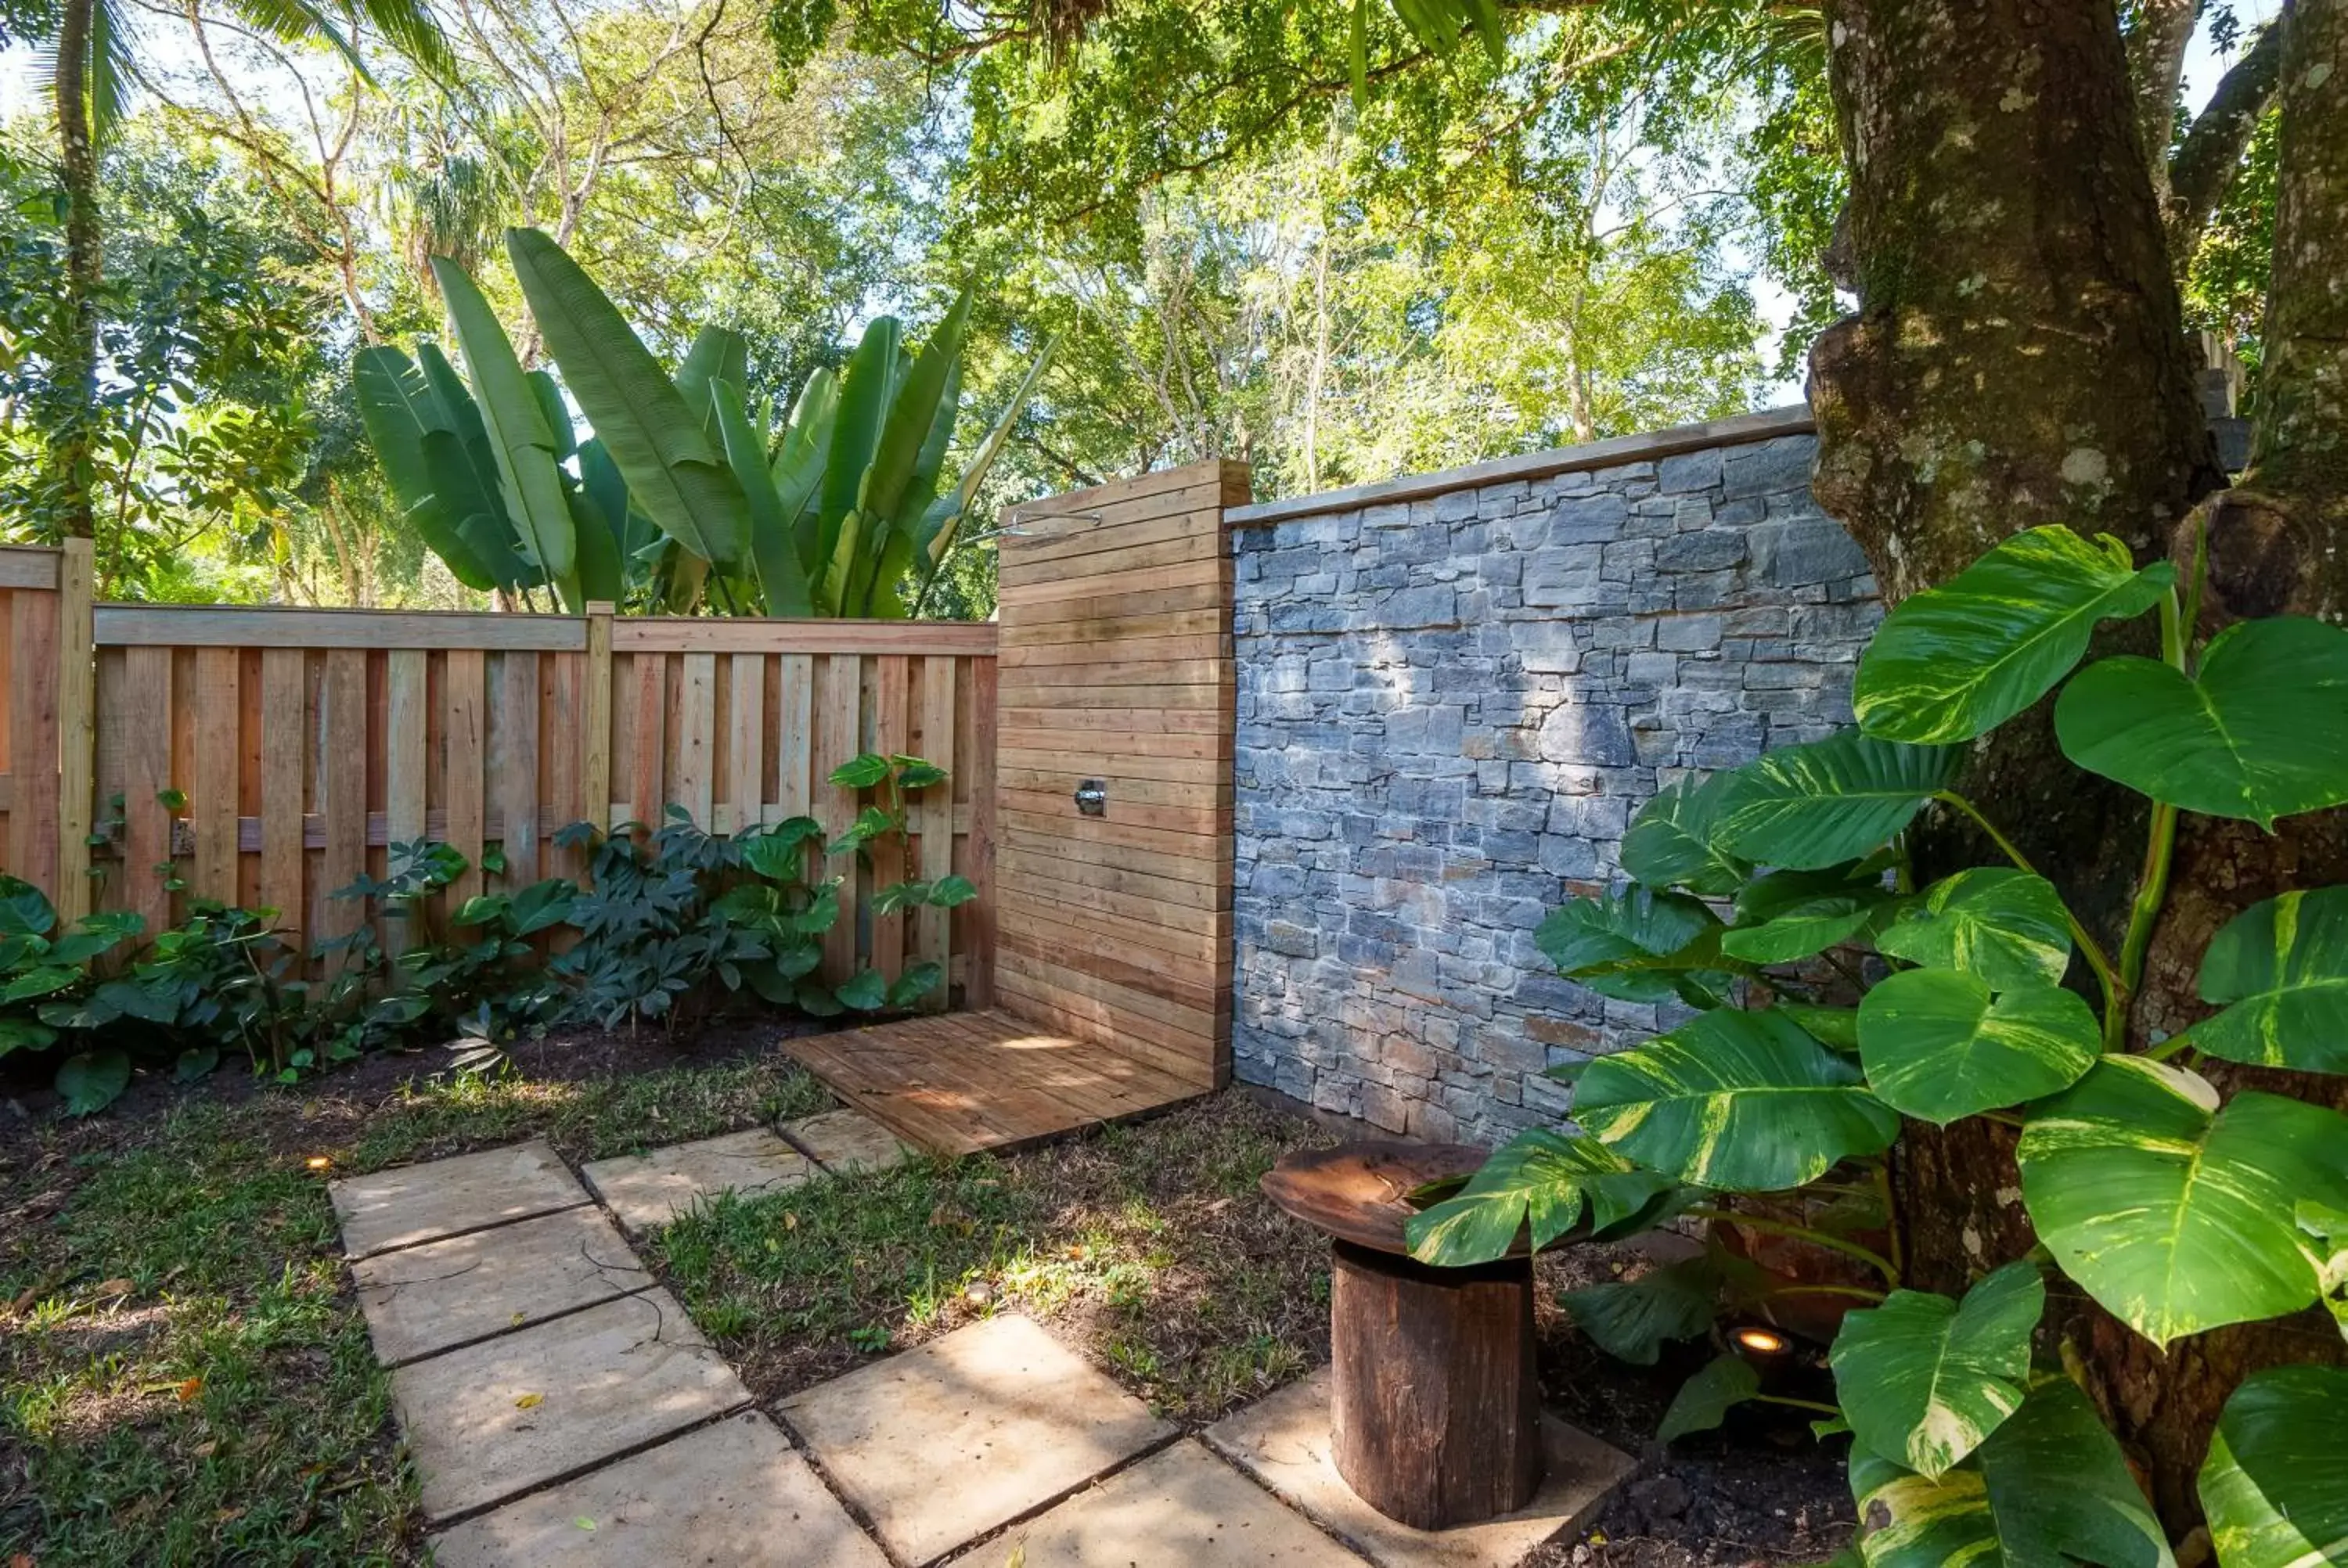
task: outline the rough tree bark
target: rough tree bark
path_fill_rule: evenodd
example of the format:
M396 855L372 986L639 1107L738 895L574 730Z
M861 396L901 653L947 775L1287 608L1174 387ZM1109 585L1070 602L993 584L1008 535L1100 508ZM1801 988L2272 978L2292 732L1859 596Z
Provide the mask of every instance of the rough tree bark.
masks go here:
M61 529L70 537L94 538L94 513L90 487L97 391L98 293L102 279L102 253L98 209L98 173L88 98L95 0L63 0L58 16L53 89L60 150L59 174L67 202L65 227L67 255L65 343L56 379L75 390L76 405L68 428L54 441L51 456L64 498Z
M2348 509L2348 289L2334 277L2348 251L2348 75L2340 0L2304 0L2281 23L2286 147L2267 374L2270 416L2247 487L2196 508L2223 484L2194 390L2164 225L2117 21L2107 0L1829 0L1830 76L1844 133L1860 311L1822 336L1810 364L1821 442L1816 493L1867 549L1889 600L1947 578L2003 537L2049 521L2119 536L2141 560L2187 549L2199 518L2209 519L2213 581L2203 630L2240 614L2340 613L2348 570L2334 547ZM2335 1331L2301 1321L2202 1335L2160 1352L2075 1295L2050 1310L2052 1331L2079 1354L2106 1414L2145 1465L2165 1518L2180 1530L2197 1517L2191 1481L2222 1399L2250 1367L2340 1353ZM2143 809L2117 791L2095 786L2061 758L2043 708L1973 750L1962 785L2057 884L2113 948L2145 843ZM2260 834L2243 825L2194 823L2180 836L2169 902L2132 1013L2132 1040L2162 1038L2204 1014L2193 980L2207 939L2232 914L2283 887L2348 881L2341 813ZM1979 1122L1939 1133L1912 1125L1902 1145L1900 1200L1916 1284L1947 1290L2028 1245L2008 1132ZM1993 858L1950 825L1933 823L1920 838L1927 871ZM2212 1072L2230 1089L2258 1075ZM2306 1080L2260 1085L2306 1094Z

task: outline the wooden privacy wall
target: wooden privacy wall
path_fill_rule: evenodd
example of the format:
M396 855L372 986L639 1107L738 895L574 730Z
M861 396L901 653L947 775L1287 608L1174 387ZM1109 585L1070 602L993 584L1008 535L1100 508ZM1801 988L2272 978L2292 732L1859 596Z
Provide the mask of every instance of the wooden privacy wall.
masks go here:
M1203 1089L1222 1087L1230 1076L1235 689L1231 636L1232 574L1222 511L1250 498L1246 466L1218 461L1156 473L1014 508L1000 550L1000 698L996 987L1005 1005L1038 1022L1115 1046ZM1072 796L1084 780L1100 780L1107 794L1103 815L1084 815Z
M0 547L0 815L5 815L0 846L7 868L43 887L69 919L88 911L91 887L87 876L90 756L90 671L88 659L65 660L63 649L88 646L93 547L78 539L65 549Z
M860 798L826 782L832 768L866 749L923 755L951 769L951 782L914 798L910 845L883 850L842 889L843 917L827 942L826 973L839 979L865 959L893 977L908 962L934 958L983 1003L991 974L983 918L992 858L994 628L970 624L688 620L103 605L95 610L95 796L113 846L98 850L100 906L138 909L155 930L175 920L191 895L278 909L288 936L304 941L349 931L361 908L330 895L364 872L386 874L388 845L428 838L451 843L477 863L456 895L582 872L584 855L552 844L557 830L576 820L656 822L671 802L722 834L810 814L836 832L854 818ZM21 765L27 712L38 717L31 679L7 682L7 870L52 887L57 871L38 852L60 837L36 825L62 773ZM977 883L983 897L960 909L872 919L866 901L877 886L953 871ZM21 632L28 593L13 590L0 610ZM503 876L477 869L486 845L503 847ZM156 868L168 861L186 888L173 893Z

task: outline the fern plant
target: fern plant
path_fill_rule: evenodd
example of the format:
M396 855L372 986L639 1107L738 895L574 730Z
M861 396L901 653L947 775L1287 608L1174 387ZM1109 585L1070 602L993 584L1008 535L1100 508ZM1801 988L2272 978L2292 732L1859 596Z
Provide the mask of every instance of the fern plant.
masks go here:
M1576 1227L1615 1235L1687 1213L1817 1242L1857 1269L1847 1283L1801 1286L1853 1300L1830 1351L1838 1402L1817 1408L1821 1430L1849 1430L1863 1560L1884 1568L1963 1557L2171 1565L2171 1547L2088 1394L2034 1346L2051 1275L2157 1344L2327 1304L2348 1333L2348 1116L2257 1089L2226 1093L2196 1069L2205 1058L2310 1074L2348 1074L2348 886L2291 890L2244 911L2210 940L2199 979L2213 1015L2168 1040L2132 1045L2128 1015L2163 899L2180 814L2259 823L2348 804L2348 630L2302 617L2246 620L2196 643L2198 579L2055 526L2021 534L1888 617L1858 671L1855 730L1664 790L1638 815L1622 847L1632 886L1555 911L1539 935L1561 972L1608 997L1698 1009L1657 1039L1571 1071L1580 1133L1529 1132L1410 1224L1416 1255L1452 1266L1498 1256L1524 1226L1543 1245ZM2129 920L2117 950L2102 948L2061 895L1953 784L1962 748L2060 688L2054 730L2069 761L2150 799L2149 836ZM2199 1486L2221 1568L2318 1562L2348 1538L2348 1468L2338 1460L2348 1368L2303 1366L2253 1372L2228 1402ZM1959 1299L1906 1286L1888 1171L1905 1118L1941 1126L1982 1116L2017 1127L2021 1196L2038 1245L1986 1270ZM1766 1294L1759 1271L1719 1253L1633 1284L1578 1292L1566 1304L1601 1346L1652 1361L1660 1338L1704 1333L1718 1294ZM2006 860L1914 886L1903 839L1934 808L1972 821ZM1700 1429L1744 1399L1773 1399L1746 1362L1725 1354L1681 1390L1662 1435ZM2162 657L2104 657L2075 671L2099 622L2158 611Z

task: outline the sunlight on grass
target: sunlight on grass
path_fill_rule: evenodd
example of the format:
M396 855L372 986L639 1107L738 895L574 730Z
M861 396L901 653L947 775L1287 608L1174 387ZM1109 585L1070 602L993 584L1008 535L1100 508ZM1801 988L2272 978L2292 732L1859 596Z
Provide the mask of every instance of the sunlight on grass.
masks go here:
M1255 1182L1284 1149L1317 1136L1312 1128L1230 1095L1150 1122L1013 1157L920 1162L752 1199L727 1197L667 1227L653 1243L695 1321L769 1398L839 1374L879 1349L904 1348L990 1312L1016 1309L1047 1320L1167 1414L1204 1420L1296 1375L1323 1355L1326 1316L1325 1245L1262 1200Z
M203 1562L353 1565L415 1562L422 1549L415 1480L395 1445L387 1376L376 1367L346 1276L327 1190L328 1177L544 1135L572 1160L699 1137L828 1108L830 1098L801 1069L778 1059L583 1081L418 1080L378 1105L343 1099L335 1081L236 1103L196 1103L137 1127L48 1127L21 1166L64 1200L46 1216L0 1237L0 1563L21 1552L42 1568Z

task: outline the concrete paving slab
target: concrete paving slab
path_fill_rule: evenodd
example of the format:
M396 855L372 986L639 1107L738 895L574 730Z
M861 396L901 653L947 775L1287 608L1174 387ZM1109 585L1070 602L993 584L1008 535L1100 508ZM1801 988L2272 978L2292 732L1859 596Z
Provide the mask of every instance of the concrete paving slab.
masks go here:
M858 1111L844 1109L780 1124L781 1133L829 1170L840 1173L888 1169L902 1162L912 1152L879 1122Z
M1071 1491L1174 1434L1175 1430L1026 1317L1004 1316L969 1326L905 1354L870 1366L786 1400L779 1410L841 1492L868 1516L889 1550L902 1563L925 1563Z
M378 1361L398 1364L645 1287L654 1283L606 1216L590 1204L359 1260L352 1269Z
M767 1418L748 1411L475 1518L433 1540L438 1568L552 1568L590 1563L600 1568L682 1568L685 1565L791 1564L791 1568L889 1568L887 1562Z
M342 1225L346 1256L353 1258L552 1212L586 1202L588 1197L551 1147L541 1140L341 1180L330 1184L330 1195Z
M436 1521L471 1512L747 1404L748 1393L665 1290L656 1288L406 1366L392 1372L394 1399L421 1479L424 1512Z
M1377 1513L1351 1491L1332 1460L1328 1368L1323 1369L1225 1419L1204 1433L1207 1443L1383 1568L1515 1568L1534 1548L1587 1520L1635 1466L1632 1457L1563 1422L1545 1416L1542 1426L1549 1480L1529 1507L1495 1521L1435 1532L1416 1531Z
M1200 1568L1359 1568L1365 1561L1196 1443L1187 1440L1122 1471L1025 1523L1013 1526L985 1546L955 1560L955 1568L1008 1568L1018 1552L1023 1568L1131 1568L1143 1550L1150 1562Z
M587 1163L582 1172L597 1194L632 1232L639 1234L663 1225L705 1199L726 1189L747 1196L794 1185L816 1174L816 1167L769 1129L758 1129L654 1150L642 1156L622 1156Z

